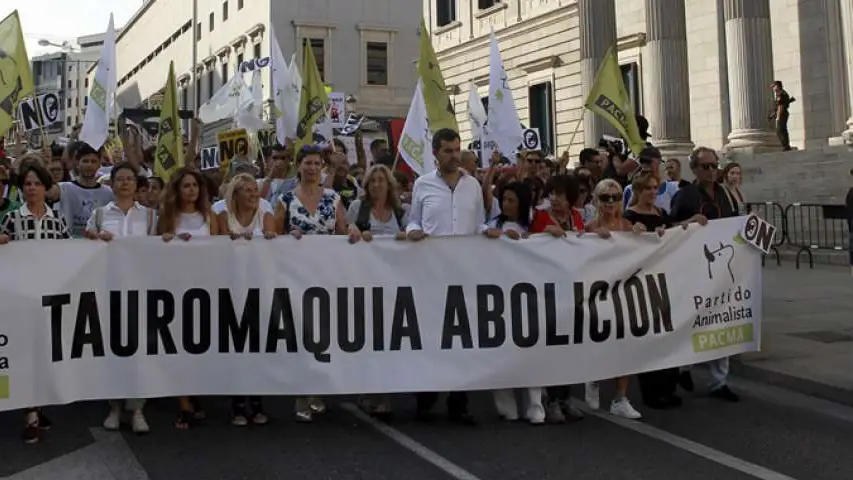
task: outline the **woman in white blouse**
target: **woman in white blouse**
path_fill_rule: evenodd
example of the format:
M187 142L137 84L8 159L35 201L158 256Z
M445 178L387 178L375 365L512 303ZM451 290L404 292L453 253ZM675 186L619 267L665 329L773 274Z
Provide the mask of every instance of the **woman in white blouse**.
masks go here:
M254 177L246 173L242 173L235 176L229 183L225 191L225 210L217 214L217 219L220 233L227 234L234 240L241 239L250 240L256 237L263 237L267 239L276 238L276 229L274 215L261 205L260 190ZM247 426L250 420L254 425L264 425L268 423L268 418L265 414L261 397L257 396L233 396L232 403L231 424L237 426Z
M135 199L137 188L137 172L130 162L121 162L110 171L110 178L115 200L102 207L95 208L83 233L87 239L109 241L116 237L143 236L156 233L156 220L154 211L139 204ZM108 416L102 424L106 430L114 431L119 429L123 403L126 410L132 412L132 429L134 433L145 434L149 432L149 427L143 413L145 399L127 399L123 401L113 400L109 402L111 408Z
M184 241L188 241L193 237L203 237L220 234L217 221L211 216L209 196L204 180L199 172L184 167L173 175L163 193L157 224L157 232L162 238L164 242L170 242L176 237ZM179 397L180 412L174 426L179 429L187 429L191 427L193 422L204 418L205 414L191 397Z

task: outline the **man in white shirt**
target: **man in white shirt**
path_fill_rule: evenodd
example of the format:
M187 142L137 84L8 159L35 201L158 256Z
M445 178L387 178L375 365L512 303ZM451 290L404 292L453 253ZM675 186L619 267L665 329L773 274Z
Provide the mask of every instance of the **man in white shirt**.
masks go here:
M409 223L406 229L408 240L419 241L428 236L473 235L482 233L491 238L501 237L501 230L487 227L481 186L475 178L461 169L461 147L458 133L449 129L441 129L434 133L432 141L433 152L437 162L437 170L421 176L414 183ZM451 392L447 400L448 416L451 421L474 426L476 422L467 410L467 394L463 392ZM432 419L431 411L438 399L438 393L434 392L417 393L417 418L425 422Z

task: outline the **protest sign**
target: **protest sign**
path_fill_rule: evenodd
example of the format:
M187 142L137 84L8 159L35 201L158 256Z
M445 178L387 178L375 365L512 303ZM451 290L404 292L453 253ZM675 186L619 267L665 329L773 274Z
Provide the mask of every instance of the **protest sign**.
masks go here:
M236 157L241 157L247 160L250 148L250 140L247 131L242 129L236 129L218 132L217 137L220 167L220 170L225 171L229 168L231 161Z
M118 238L109 243L84 240L53 241L48 249L38 242L13 242L0 248L0 261L16 275L0 276L0 302L6 308L0 330L0 397L0 410L101 399L201 395L287 395L468 390L574 384L701 362L758 349L762 306L761 252L737 238L746 218L736 218L669 230L664 237L618 233L608 240L591 235L558 239L540 235L517 241L476 237L432 238L416 244L381 238L352 245L342 236L233 241L226 237L193 238L190 242L163 243L159 238Z

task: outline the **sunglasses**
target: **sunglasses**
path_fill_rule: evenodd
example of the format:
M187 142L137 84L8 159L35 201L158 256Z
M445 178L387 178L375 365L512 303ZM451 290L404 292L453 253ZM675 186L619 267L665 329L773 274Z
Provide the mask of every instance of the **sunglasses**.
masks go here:
M700 169L708 170L717 169L718 167L718 163L703 163L699 164Z
M610 204L617 203L621 200L622 196L618 194L603 194L598 196L598 198L601 203Z

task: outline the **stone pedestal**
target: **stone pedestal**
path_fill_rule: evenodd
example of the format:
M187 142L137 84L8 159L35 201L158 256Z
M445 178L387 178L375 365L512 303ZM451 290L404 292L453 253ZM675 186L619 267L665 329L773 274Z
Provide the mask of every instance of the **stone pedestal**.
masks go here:
M776 106L769 86L773 81L773 66L769 0L724 0L725 31L726 35L728 75L732 128L725 150L744 150L756 152L781 150L781 145L775 133L773 124L767 118Z
M646 97L644 113L650 124L649 130L653 133L653 143L666 156L687 156L695 146L690 137L691 130L690 119L690 99L685 16L685 5L683 0L645 0L646 24L646 53L644 69L646 73L645 89Z
M580 55L582 91L584 102L587 97L595 79L596 74L604 56L609 48L616 46L616 25L614 0L578 0L580 23ZM600 138L604 132L615 136L616 132L603 118L590 112L586 112L583 118L584 143L588 147L596 147Z

